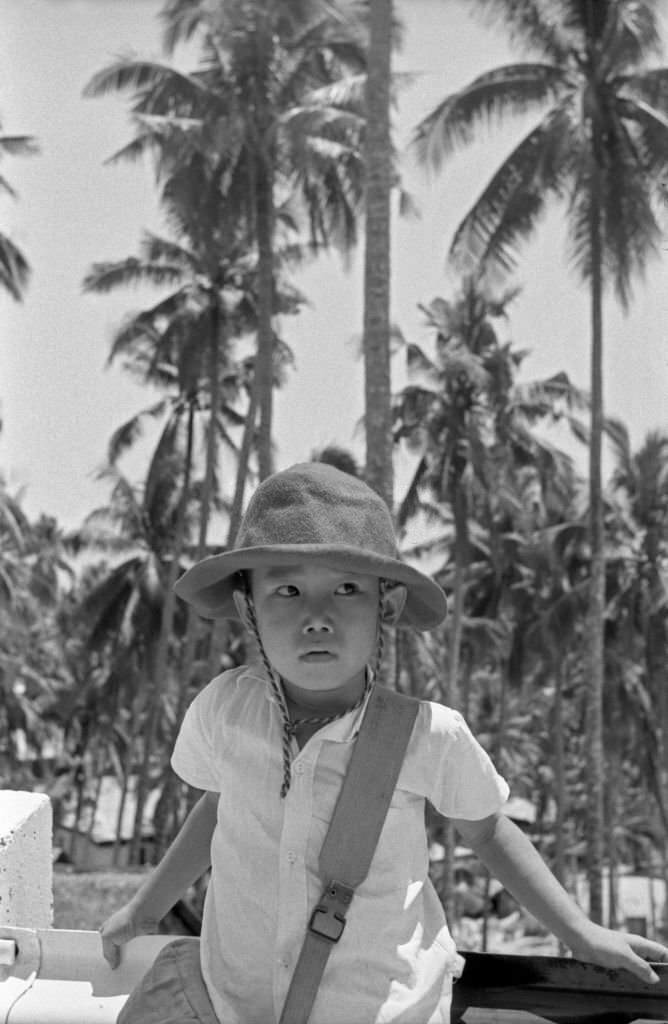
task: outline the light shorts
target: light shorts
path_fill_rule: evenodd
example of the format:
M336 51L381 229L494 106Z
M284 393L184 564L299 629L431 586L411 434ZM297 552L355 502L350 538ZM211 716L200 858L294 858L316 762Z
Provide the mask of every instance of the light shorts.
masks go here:
M200 963L200 941L195 938L181 938L164 947L144 977L130 995L117 1020L117 1024L221 1024L212 1006L201 972Z

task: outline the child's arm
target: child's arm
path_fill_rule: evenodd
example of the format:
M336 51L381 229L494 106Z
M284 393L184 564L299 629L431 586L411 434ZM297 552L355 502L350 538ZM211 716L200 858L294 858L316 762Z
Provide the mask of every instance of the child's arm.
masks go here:
M629 935L596 925L587 917L553 875L531 842L515 824L502 814L496 814L479 821L455 820L454 824L466 844L472 848L492 873L524 907L565 944L569 947L578 959L613 968L624 967L646 982L658 982L658 977L643 957L656 962L668 962L668 948L639 936Z
M162 859L129 902L105 921L100 929L104 955L114 969L119 964L121 946L137 935L156 932L159 922L172 907L181 894L206 871L210 864L210 845L216 822L218 793L207 792L198 801Z

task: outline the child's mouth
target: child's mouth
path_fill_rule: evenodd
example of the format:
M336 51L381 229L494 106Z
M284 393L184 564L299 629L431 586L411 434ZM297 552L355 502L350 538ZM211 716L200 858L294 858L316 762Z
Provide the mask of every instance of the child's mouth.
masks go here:
M307 651L299 656L300 660L310 662L326 662L334 659L335 655L329 651L325 650L315 650L311 651Z

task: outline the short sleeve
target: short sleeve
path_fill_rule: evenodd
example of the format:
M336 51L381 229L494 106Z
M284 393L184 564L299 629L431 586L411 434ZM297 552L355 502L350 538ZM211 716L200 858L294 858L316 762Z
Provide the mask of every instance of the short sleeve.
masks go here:
M220 790L220 782L216 772L214 733L217 723L217 689L216 680L212 680L193 700L186 712L176 741L171 760L171 765L176 774L187 784L196 788L216 792Z
M439 813L447 817L471 820L479 820L499 811L508 798L509 792L508 784L496 770L490 757L473 735L461 714L440 704L425 701L421 707L416 738L421 750L414 763L424 775L424 791L427 798Z

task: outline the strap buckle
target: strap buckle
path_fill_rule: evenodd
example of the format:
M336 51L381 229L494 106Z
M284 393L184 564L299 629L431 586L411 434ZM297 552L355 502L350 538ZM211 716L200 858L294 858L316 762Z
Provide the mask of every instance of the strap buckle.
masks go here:
M354 889L336 880L332 880L327 884L318 904L313 911L309 924L309 930L319 936L333 943L338 942L343 932L346 923L345 916L354 894Z

